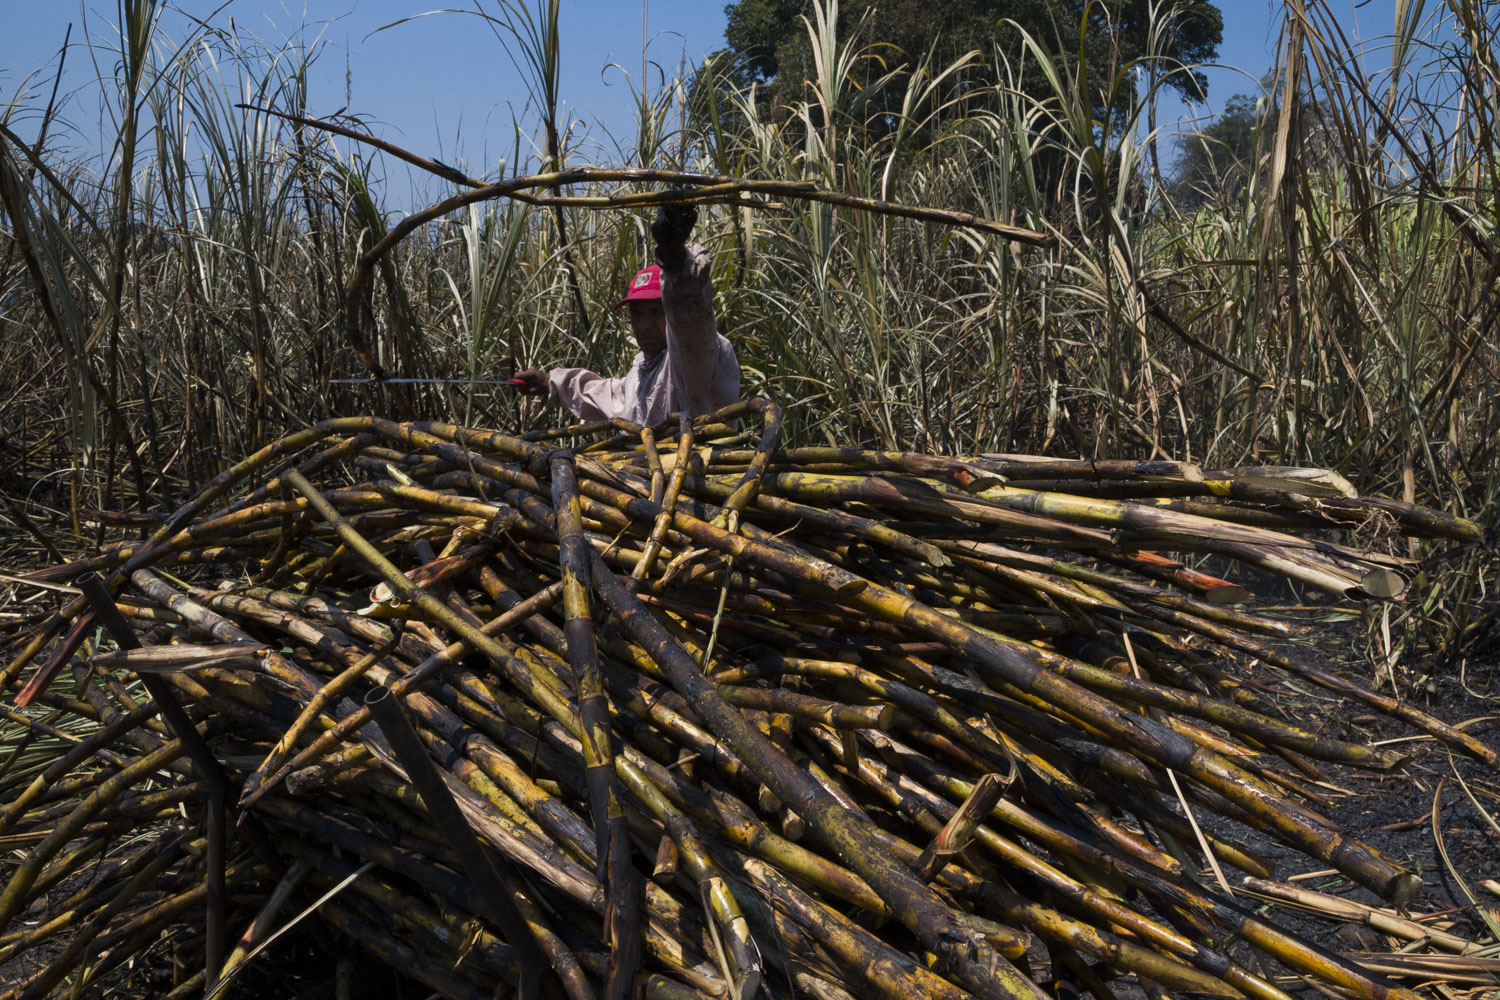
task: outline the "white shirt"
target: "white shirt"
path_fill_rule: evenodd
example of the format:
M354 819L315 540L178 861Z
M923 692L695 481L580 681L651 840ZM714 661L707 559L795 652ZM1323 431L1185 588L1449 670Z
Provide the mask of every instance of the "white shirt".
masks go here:
M691 415L709 414L738 400L740 393L740 369L732 344L717 332L712 304L713 288L709 273L709 254L700 244L689 244L679 273L662 269L662 299L666 322L666 347L652 357L638 351L626 375L608 379L582 368L556 368L547 373L548 403L562 406L581 420L621 418L645 425L658 423L674 412L685 411Z

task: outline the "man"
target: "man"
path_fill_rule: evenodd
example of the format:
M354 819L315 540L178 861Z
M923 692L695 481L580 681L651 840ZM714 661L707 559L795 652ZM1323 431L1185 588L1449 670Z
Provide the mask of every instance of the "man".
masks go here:
M628 307L631 328L639 351L626 375L609 379L582 368L560 368L545 372L532 368L518 373L524 393L547 397L548 403L562 406L581 420L620 418L647 425L659 422L672 413L685 411L694 416L713 412L739 399L741 371L732 345L716 331L708 253L701 245L686 243L698 216L692 205L663 205L652 227L657 264L638 271L626 294L614 308Z

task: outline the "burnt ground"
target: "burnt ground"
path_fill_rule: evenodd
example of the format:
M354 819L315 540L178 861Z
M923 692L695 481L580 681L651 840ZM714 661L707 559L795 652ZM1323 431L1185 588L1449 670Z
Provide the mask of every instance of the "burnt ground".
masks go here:
M1425 893L1413 909L1425 912L1452 910L1456 933L1482 933L1482 922L1457 879L1462 878L1480 899L1489 899L1493 914L1500 919L1500 889L1488 893L1477 884L1500 875L1500 795L1500 776L1395 718L1337 698L1308 683L1281 675L1277 685L1288 692L1280 702L1304 728L1348 741L1384 744L1412 755L1399 771L1382 775L1349 768L1326 767L1330 783L1343 791L1329 791L1322 812L1345 830L1422 875ZM1457 664L1445 664L1435 655L1412 654L1399 660L1394 675L1404 702L1467 732L1489 746L1500 750L1500 649L1475 642L1473 654L1459 656ZM1371 666L1365 625L1352 621L1321 628L1317 645L1300 645L1301 652L1317 651L1319 665L1382 693L1391 694L1390 674ZM1338 877L1306 881L1305 886L1377 904L1376 897ZM1277 876L1283 880L1297 874L1293 867L1310 865L1309 859L1288 853ZM1272 669L1258 665L1255 670L1264 682ZM1494 818L1488 822L1475 803Z
M1257 663L1250 672L1295 723L1316 733L1353 742L1383 743L1412 755L1404 767L1387 775L1324 764L1327 781L1315 808L1345 831L1422 877L1422 892L1404 914L1470 940L1500 939L1500 774L1428 737L1401 720L1349 701L1276 669ZM1394 677L1403 701L1500 749L1500 630L1491 625L1451 658L1421 651L1399 657L1392 671L1379 656L1378 622L1343 616L1332 622L1326 609L1301 606L1287 615L1314 623L1312 638L1287 646L1314 665L1387 695ZM1434 949L1413 946L1356 922L1241 893L1237 901L1263 918L1332 952L1387 954L1407 946L1414 954L1435 954ZM1372 892L1298 851L1208 816L1204 828L1234 836L1276 862L1272 880L1376 907L1388 906ZM1491 967L1478 971L1448 969L1389 974L1394 980L1427 996L1500 1000L1500 950L1489 951ZM1308 984L1282 977L1277 984L1298 998L1330 995ZM1147 996L1136 983L1120 981L1120 1000ZM1224 873L1236 891L1241 874L1227 867ZM1227 941L1231 954L1246 956L1245 949ZM1205 869L1203 879L1211 884L1215 877Z

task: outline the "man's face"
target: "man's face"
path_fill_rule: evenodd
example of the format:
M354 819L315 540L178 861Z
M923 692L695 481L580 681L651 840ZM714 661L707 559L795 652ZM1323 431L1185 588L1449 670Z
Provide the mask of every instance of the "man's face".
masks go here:
M663 305L660 300L637 300L628 303L628 307L631 327L639 349L648 356L655 355L666 347L666 323Z

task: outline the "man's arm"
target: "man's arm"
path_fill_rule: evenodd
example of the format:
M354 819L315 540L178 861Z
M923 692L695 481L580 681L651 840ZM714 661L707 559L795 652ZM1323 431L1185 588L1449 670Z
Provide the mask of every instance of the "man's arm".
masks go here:
M685 390L697 395L695 390L712 382L719 354L718 338L712 302L713 290L709 268L709 254L702 245L686 243L697 220L697 208L691 205L663 205L650 229L656 242L655 256L662 269L662 294L667 323L667 344L673 370Z
M517 373L516 377L524 382L520 389L526 395L546 396L548 404L561 406L580 420L599 420L628 415L630 408L629 376L609 379L583 368L561 368L543 372L533 367Z
M663 268L662 276L663 306L666 317L667 344L674 369L685 379L711 378L718 353L718 338L713 305L714 290L711 279L709 252L700 244L690 244L684 248L684 257L681 268L676 273Z
M631 379L629 375L617 378L606 378L586 369L576 368L559 368L547 372L548 403L561 406L578 418L585 421L628 417L632 408Z

